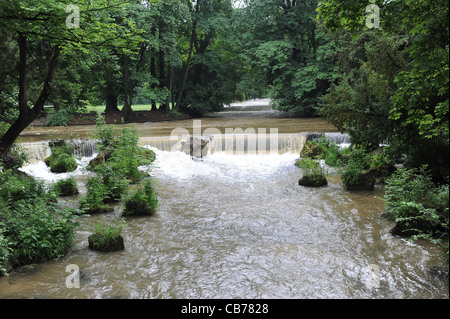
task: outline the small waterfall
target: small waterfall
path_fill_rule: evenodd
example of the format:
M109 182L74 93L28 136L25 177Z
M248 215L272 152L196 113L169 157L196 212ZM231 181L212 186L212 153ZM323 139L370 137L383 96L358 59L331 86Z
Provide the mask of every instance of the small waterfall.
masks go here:
M316 141L323 137L326 137L331 142L339 145L340 144L350 144L351 142L350 137L348 134L344 133L340 133L328 132L324 133L320 132L306 132L308 133L303 133L301 134L305 136L306 141Z
M198 157L202 157L216 153L221 153L238 155L249 154L247 155L286 154L299 154L307 141L316 140L324 136L332 142L340 145L350 143L350 138L348 134L334 133L322 133L281 134L260 134L256 133L242 134L230 134L193 137L189 136L177 137L141 137L138 142L141 146L153 147L163 151L180 151ZM29 153L29 164L35 164L51 155L49 143L50 142L27 143L21 143L22 147ZM90 157L98 152L97 145L98 141L93 139L78 139L65 141L73 146L73 154L77 157Z
M43 161L51 155L50 140L45 142L29 143L22 143L21 146L29 156L27 164L36 164ZM65 142L73 146L73 155L77 157L90 157L94 155L97 151L97 140L68 140Z
M176 137L147 137L139 139L139 144L143 146L152 147L162 151L181 151L199 157L210 155L216 153L222 153L238 155L248 154L249 155L282 154L288 153L295 154L299 154L306 140L306 136L301 134L226 134L224 135L217 135L193 137L188 136L178 138Z
M291 153L292 154L298 154L306 141L305 136L298 134L226 134L222 136L217 135L211 137L210 154L221 152L228 154L233 154L237 155L246 154L252 155L281 154Z
M339 145L340 144L350 144L351 142L350 136L348 134L342 133L325 133L325 137L327 137L331 142Z
M158 150L165 151L171 151L177 148L177 144L180 143L180 139L172 139L168 137L141 137L138 142L139 145L157 148Z
M40 162L40 161L44 161L44 159L51 155L51 151L49 146L49 142L47 141L48 142L26 143L22 143L21 146L24 150L27 155L28 153L28 160L26 164L36 164Z
M97 146L98 140L95 140L92 139L88 140L74 140L66 141L73 146L73 154L78 157L90 157L94 155L94 154L98 152L98 148Z

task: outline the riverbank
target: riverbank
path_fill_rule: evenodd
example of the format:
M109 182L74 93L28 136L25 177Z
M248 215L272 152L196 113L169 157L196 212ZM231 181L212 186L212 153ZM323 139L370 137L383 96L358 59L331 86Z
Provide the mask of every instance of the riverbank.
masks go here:
M182 114L178 116L174 116L163 112L143 111L134 111L132 115L128 119L127 123L135 123L158 122L180 120L187 119L192 118L188 115ZM89 112L81 114L71 115L67 122L67 126L86 125L95 125L98 117L98 113L94 111ZM123 123L123 114L120 112L109 113L103 114L105 119L105 124L119 124ZM31 126L46 126L46 117L42 117L32 122Z
M134 111L129 117L127 123L137 123L160 122L182 120L191 119L192 117L186 114L179 113L176 115L167 113L163 110L141 110L147 106L142 105L139 110ZM95 110L90 109L90 112L80 114L70 115L67 122L67 126L86 125L95 125L97 120L98 114L100 107L95 107ZM266 107L270 106L271 100L269 99L256 99L252 100L240 102L235 102L224 106L225 111L240 109L245 108L247 112L250 107ZM107 113L101 112L105 119L105 124L123 124L123 112L113 112ZM42 117L32 122L31 126L46 126L47 115ZM150 104L148 107L151 108Z

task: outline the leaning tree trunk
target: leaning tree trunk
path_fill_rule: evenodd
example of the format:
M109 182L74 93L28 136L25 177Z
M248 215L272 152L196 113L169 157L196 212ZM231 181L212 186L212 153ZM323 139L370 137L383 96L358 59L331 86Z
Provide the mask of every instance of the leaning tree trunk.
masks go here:
M34 121L44 109L44 105L51 94L51 84L54 78L54 75L57 68L60 50L57 46L52 49L48 64L47 73L39 96L33 107L29 108L27 101L27 41L25 35L19 35L18 39L19 51L19 116L6 132L0 139L0 159L4 159L9 152L14 142L18 138L22 131Z
M191 61L193 53L194 45L197 36L196 31L197 24L197 20L195 19L193 23L192 30L192 32L190 42L190 46L187 60L185 70L180 89L178 93L178 95L176 103L173 109L177 111L180 106L186 84L187 79L189 71ZM197 1L196 10L196 14L198 14L200 5L200 0Z

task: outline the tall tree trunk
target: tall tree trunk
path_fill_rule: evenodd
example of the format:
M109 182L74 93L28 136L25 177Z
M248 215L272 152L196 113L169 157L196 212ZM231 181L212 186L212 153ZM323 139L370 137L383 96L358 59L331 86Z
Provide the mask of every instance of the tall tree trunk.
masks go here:
M129 75L129 57L125 55L125 67L124 65L125 71L124 76L125 80L124 87L124 105L122 111L124 120L128 121L133 112L131 106L129 99L130 92Z
M43 110L45 104L51 93L51 86L58 64L58 60L60 49L56 47L52 47L48 61L47 72L39 97L32 108L29 107L27 103L27 41L24 35L19 35L18 39L19 53L19 103L19 116L3 136L0 140L0 159L5 158L12 146L23 130L31 124L39 115Z
M154 90L156 86L155 85L153 82L154 79L156 79L156 49L152 47L151 52L150 71L150 76L152 81L151 88L153 90ZM153 98L152 103L152 107L151 111L154 112L157 110L157 104L155 100Z
M117 98L118 100L117 94L111 93L109 93L106 97L106 106L105 113L109 113L120 112L119 108L118 107L118 103Z
M167 114L169 114L171 110L170 107L170 102L171 98L173 99L172 93L173 87L173 71L169 62L168 68L168 72L167 85L169 93L166 100L165 106L165 110Z
M185 71L180 89L178 93L177 100L177 101L173 109L177 111L180 105L182 97L183 96L186 83L189 71L191 61L193 53L194 44L197 36L196 34L196 30L197 20L195 16L194 18L194 22L193 22L191 38L190 42L190 46ZM196 14L198 13L201 0L197 0L196 9Z

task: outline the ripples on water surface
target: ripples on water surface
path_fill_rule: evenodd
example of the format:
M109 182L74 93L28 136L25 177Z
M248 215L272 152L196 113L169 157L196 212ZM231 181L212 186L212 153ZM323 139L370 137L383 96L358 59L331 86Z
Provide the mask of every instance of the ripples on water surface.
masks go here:
M129 218L122 234L125 240L125 250L117 253L99 253L87 249L87 238L94 229L96 222L120 222L121 207L117 205L112 213L84 218L78 231L76 244L72 252L59 260L38 265L36 271L28 273L13 272L10 276L0 278L0 298L269 298L448 298L448 283L430 275L428 268L437 265L439 250L424 242L412 243L388 234L393 224L379 217L384 211L383 201L375 197L383 195L382 186L377 186L374 192L349 192L344 190L338 176L328 176L329 186L322 188L307 188L297 185L302 171L294 165L299 154L285 153L281 155L233 155L220 152L210 154L201 160L193 160L184 153L156 150L157 158L152 171L159 196L159 206L155 217ZM203 128L212 127L278 127L280 133L315 131L336 131L323 120L284 119L265 108L257 120L238 108L230 108L217 119L217 113L202 121ZM137 125L137 131L145 136L168 136L173 128L171 123L150 123L145 125ZM81 288L66 289L66 266L70 264L77 264L82 271ZM50 173L43 163L35 163L25 168L27 172L50 182L63 177ZM48 131L37 128L25 133L24 141L46 140ZM90 127L73 128L75 133L85 137ZM193 121L183 121L176 124L183 127L191 126ZM86 174L78 170L81 185ZM89 159L83 158L79 163L85 166ZM60 137L57 129L51 133L55 137ZM372 275L371 269L380 270Z
M337 177L330 176L328 187L317 189L300 187L297 183L301 173L294 165L296 154L272 155L232 155L217 153L201 160L193 160L185 154L157 151L158 159L153 170L159 196L159 208L156 216L148 218L129 218L123 232L126 248L123 252L107 254L90 251L87 247L87 237L93 229L96 221L120 221L120 207L110 214L85 218L82 227L77 233L77 245L71 253L58 261L40 265L34 274L14 274L0 279L0 297L89 298L383 298L449 298L446 284L428 274L428 267L437 261L431 254L438 251L424 244L413 244L387 234L392 224L379 218L384 209L382 200L373 197L383 195L380 187L374 192L345 192ZM80 289L65 288L65 266L76 263L83 272ZM370 264L379 267L378 288L368 286Z

